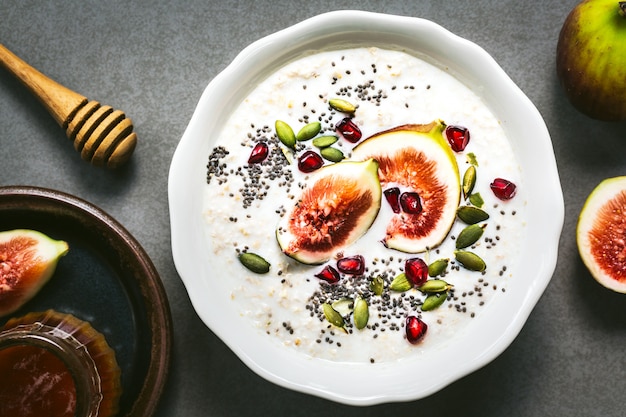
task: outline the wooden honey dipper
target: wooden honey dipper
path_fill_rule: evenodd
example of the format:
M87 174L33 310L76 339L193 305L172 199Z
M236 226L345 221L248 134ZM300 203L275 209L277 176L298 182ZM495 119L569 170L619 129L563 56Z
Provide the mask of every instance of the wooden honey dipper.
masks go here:
M122 111L116 110L109 106L101 106L99 102L92 101L56 82L29 65L6 48L0 43L0 64L21 81L27 88L46 108L62 128L66 130L67 137L73 141L75 149L80 152L81 158L97 166L105 166L109 168L116 168L124 164L130 157L135 149L137 137L133 130L132 122Z

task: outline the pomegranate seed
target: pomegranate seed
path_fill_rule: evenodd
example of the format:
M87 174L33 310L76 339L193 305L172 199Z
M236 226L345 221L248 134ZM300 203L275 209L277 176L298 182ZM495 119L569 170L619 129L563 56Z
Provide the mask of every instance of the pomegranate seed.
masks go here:
M464 127L451 125L446 127L445 131L446 137L452 149L456 152L461 152L465 149L469 142L470 138L470 133L468 129Z
M419 342L423 338L426 333L428 327L427 324L417 317L415 316L408 316L406 319L405 328L407 339L410 343L415 344Z
M508 180L501 178L497 178L489 185L496 197L502 200L509 200L515 195L516 191L516 185Z
M349 118L345 118L338 122L336 126L336 130L347 140L352 143L356 143L361 139L362 135L361 131L355 123Z
M342 258L337 261L337 267L340 272L352 275L363 275L365 268L365 264L363 256L359 255L354 256Z
M340 280L340 276L339 273L336 269L329 265L328 265L324 267L324 269L314 276L329 283L334 284L332 283L336 283Z
M408 279L416 286L421 286L428 278L428 265L422 259L418 258L410 258L405 261L405 273Z
M299 157L298 162L298 167L302 172L309 173L314 171L322 167L324 163L322 157L313 151L306 151Z
M250 164L260 163L265 160L268 155L269 151L268 145L264 142L258 142L254 147L249 157L248 162Z
M400 204L403 211L409 214L418 214L422 211L422 207L418 193L414 192L404 192L400 197Z
M386 190L384 192L385 197L387 201L390 205L394 213L400 213L401 210L399 200L400 195L400 191L398 187L394 187Z

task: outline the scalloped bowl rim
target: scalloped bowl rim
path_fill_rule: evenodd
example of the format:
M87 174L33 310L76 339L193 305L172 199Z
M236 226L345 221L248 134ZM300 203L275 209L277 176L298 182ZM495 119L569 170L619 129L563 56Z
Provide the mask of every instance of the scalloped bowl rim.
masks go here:
M545 124L537 109L487 52L475 44L452 33L435 23L421 18L397 16L360 11L344 10L318 15L256 41L241 52L205 89L173 156L169 174L168 193L171 222L172 252L176 267L199 317L249 368L267 380L287 388L346 404L365 405L423 398L491 362L513 342L550 281L556 265L558 245L564 219L564 202L551 140ZM207 158L210 150L209 132L218 132L223 121L245 95L260 80L287 62L307 52L322 48L359 45L406 48L420 57L445 68L481 96L502 123L520 164L528 190L528 238L520 248L523 259L533 259L532 265L520 265L515 274L525 279L513 282L507 292L506 302L492 302L471 330L458 340L443 347L440 352L430 352L420 359L412 358L389 363L347 364L311 358L290 349L281 348L238 315L217 284L210 283L210 277L216 273L202 254L205 246L202 223L202 192L189 192L202 189ZM416 374L430 376L426 378L415 378ZM440 366L444 359L448 366Z

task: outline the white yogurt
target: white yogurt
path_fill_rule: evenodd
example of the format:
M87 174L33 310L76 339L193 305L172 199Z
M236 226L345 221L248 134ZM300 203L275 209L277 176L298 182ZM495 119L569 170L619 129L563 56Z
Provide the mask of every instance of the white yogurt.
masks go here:
M525 238L525 194L521 171L500 123L477 95L446 71L404 52L370 47L317 53L288 64L259 84L234 112L226 124L209 159L208 179L204 194L204 212L210 259L221 285L228 287L239 312L255 327L283 345L314 357L347 362L384 362L420 354L424 349L436 349L467 328L470 322L478 322L492 300L503 297L509 280L524 278L514 275L520 244ZM343 98L359 106L352 120L360 127L364 138L383 130L409 123L428 123L439 118L449 125L463 125L471 131L471 140L465 151L456 154L461 176L468 166L468 154L473 153L478 161L476 189L485 201L483 209L490 214L483 238L471 250L483 258L488 267L484 273L466 270L454 261L454 238L465 225L457 219L446 241L428 253L413 255L387 249L380 243L391 209L383 198L380 214L367 234L343 252L345 256L363 255L368 268L364 276L356 279L345 276L335 285L350 290L352 284L370 299L368 328L357 330L346 313L347 333L324 321L320 306L312 303L311 298L325 286L314 276L324 267L303 265L282 254L274 236L281 215L293 205L312 176L301 173L296 166L296 157L311 146L310 141L301 143L290 164L286 160L273 128L277 119L287 121L296 132L308 122L321 121L323 134L334 134L334 125L346 115L330 110L328 99ZM419 306L426 296L414 289L402 294L390 292L387 288L390 281L402 271L405 259L417 256L429 262L443 257L451 260L445 280L455 288L442 307L423 313ZM412 346L405 338L404 322L407 315L419 315L429 328L421 343ZM261 275L250 272L239 263L237 256L240 251L256 252L271 264L270 273ZM518 186L517 196L505 202L497 200L489 188L489 183L496 177L506 178ZM368 292L367 281L380 273L386 277L384 297L397 300L400 305L394 313L377 308L392 303ZM247 163L252 147L260 140L267 141L271 151L270 161L251 166ZM340 138L335 145L348 156L354 145Z

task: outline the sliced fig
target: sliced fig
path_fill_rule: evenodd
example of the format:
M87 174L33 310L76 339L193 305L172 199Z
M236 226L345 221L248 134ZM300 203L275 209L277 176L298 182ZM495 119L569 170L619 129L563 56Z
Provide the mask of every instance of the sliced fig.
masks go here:
M437 246L442 242L449 232L454 222L461 195L459 171L455 156L442 135L446 125L438 120L426 125L414 124L403 125L371 136L353 149L352 160L376 159L379 164L379 180L383 188L399 185L403 190L409 190L420 196L421 210L409 210L394 214L387 228L383 241L387 247L409 253L418 253Z
M313 182L305 189L297 202L282 219L278 226L276 234L279 245L285 254L305 264L322 264L343 248L354 242L368 230L378 214L380 208L382 192L378 177L378 163L371 159L360 162L341 162L323 167L313 174Z
M59 259L67 253L69 248L66 242L52 239L45 234L32 230L18 229L0 233L0 317L14 312L33 297L48 281L54 273Z
M626 210L626 176L622 176L604 180L596 187L588 197L580 213L577 226L577 242L580 255L584 263L594 278L605 287L617 292L626 293L626 218L623 214Z

